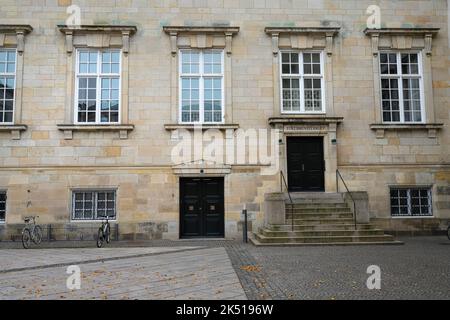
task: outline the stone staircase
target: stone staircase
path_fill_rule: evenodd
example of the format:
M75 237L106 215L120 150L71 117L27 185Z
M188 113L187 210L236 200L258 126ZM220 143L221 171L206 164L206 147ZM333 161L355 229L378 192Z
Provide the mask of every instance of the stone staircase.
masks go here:
M356 231L353 216L350 208L340 193L292 193L293 205L291 205L289 200L285 203L286 211L286 219L285 224L267 225L261 228L249 238L254 245L275 246L316 245L350 245L373 244L401 244L401 242L394 240L393 236L384 234L384 231L376 228L369 223L363 224L357 224Z

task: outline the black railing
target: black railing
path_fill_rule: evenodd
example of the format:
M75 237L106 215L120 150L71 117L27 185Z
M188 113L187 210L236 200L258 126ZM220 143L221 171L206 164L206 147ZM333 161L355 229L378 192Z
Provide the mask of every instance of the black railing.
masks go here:
M280 183L281 193L283 193L283 185L284 185L290 201L291 221L291 226L293 232L294 230L294 207L292 198L290 194L287 182L285 177L283 171L280 170Z
M336 189L338 193L339 191L339 177L345 187L353 203L353 212L354 226L355 230L357 229L356 216L357 212L356 211L356 203L353 198L351 193L348 188L339 170L336 170Z

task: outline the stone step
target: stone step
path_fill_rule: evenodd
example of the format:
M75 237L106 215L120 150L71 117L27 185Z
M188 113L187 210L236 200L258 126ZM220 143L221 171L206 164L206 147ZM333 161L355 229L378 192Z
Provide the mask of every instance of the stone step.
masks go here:
M294 219L293 220L294 225L305 225L336 224L350 224L354 223L354 219L352 218L339 218L329 217L325 218L309 217L308 218ZM286 219L286 224L288 225L292 224L292 220L290 219Z
M299 209L307 209L326 208L349 208L348 204L346 203L324 203L320 202L322 203L303 203L305 204L293 203L295 204L286 203L286 209L292 209L290 208Z
M346 204L346 202L342 199L292 199L294 205L305 205L310 204L308 205L323 204ZM286 204L291 204L290 200L288 197L285 201Z
M259 230L259 234L263 235L267 237L277 237L275 238L284 237L290 237L288 238L297 237L323 237L346 236L363 236L382 235L384 234L383 230L379 229L363 230L324 230L302 231L277 231L263 228Z
M353 223L338 224L334 223L335 224L312 224L294 225L293 228L294 231L301 231L330 230L354 230L355 227ZM285 224L283 225L270 225L266 226L267 229L275 231L292 231L292 225ZM368 230L375 229L374 225L368 224L357 224L357 230Z
M293 216L294 220L299 219L304 219L313 218L317 219L328 218L353 218L353 216L351 212L346 212L348 213L342 212L328 212L324 213L302 213L286 214L286 219L291 219Z
M331 199L339 201L343 199L343 197L341 193L336 193L316 192L290 192L290 195L293 200L329 200Z
M347 207L320 207L316 208L286 208L285 211L287 213L313 213L317 212L318 213L337 212L347 212L351 213L352 211Z
M400 241L392 240L394 241L372 241L350 242L310 242L306 243L304 242L278 243L260 242L256 237L252 236L249 239L252 244L256 246L279 247L288 247L311 246L364 246L371 245L369 246L378 245L403 245L404 243Z
M296 243L324 243L322 244L331 243L346 243L369 242L388 242L394 240L393 236L389 235L363 235L341 236L302 236L270 237L255 233L253 235L258 242L263 243L275 243L279 244Z

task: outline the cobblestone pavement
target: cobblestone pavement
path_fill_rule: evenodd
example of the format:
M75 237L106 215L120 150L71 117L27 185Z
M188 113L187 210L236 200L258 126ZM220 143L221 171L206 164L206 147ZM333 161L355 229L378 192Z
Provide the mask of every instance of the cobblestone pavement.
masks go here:
M52 265L33 267L20 271L11 270L0 273L0 299L215 299L219 300L230 299L247 299L224 248L217 248L153 248L125 249L122 255L109 252L103 253L96 249L88 249L80 250L80 255L76 255L75 249L52 249L27 251L31 255L39 256L43 260L50 259L51 263L61 263L60 267ZM78 264L81 270L81 289L72 291L66 288L67 277L66 264L71 264L70 259L74 264ZM0 250L3 259L9 252L16 260L24 256L17 254L16 250ZM96 262L92 261L93 256L100 258Z
M450 242L444 237L398 238L406 244L399 246L342 246L286 247L257 247L237 241L177 241L161 240L138 243L115 243L121 247L130 245L156 249L157 259L167 259L167 263L153 264L148 257L134 257L89 264L87 278L91 280L91 296L85 294L81 298L104 297L103 292L108 292L107 298L154 298L158 299L171 298L200 298L204 297L212 299L235 298L263 299L450 299ZM181 291L174 290L169 281L159 282L147 274L145 270L166 270L169 275L170 265L177 274L176 281L181 281ZM369 265L378 265L381 269L381 290L367 290L366 281L369 276L366 272ZM175 247L182 252L160 254L166 249ZM4 292L3 277L12 273L2 274L0 270L0 290ZM151 289L138 289L150 279ZM203 258L211 263L204 269L203 262L199 263ZM109 279L118 274L122 277L115 282ZM58 294L54 294L40 297L51 298L58 298ZM33 277L33 272L27 271L25 278ZM106 283L115 289L108 291L106 286L101 283ZM15 277L23 277L24 273L17 273ZM209 250L213 250L212 257L208 258ZM182 272L189 274L185 278L181 276ZM231 269L222 270L223 264ZM128 255L138 255L133 250ZM95 277L96 272L100 272L101 277ZM188 285L189 281L197 281L192 285ZM115 247L112 251L125 249ZM4 258L0 249L0 260ZM42 275L35 275L38 279L42 279ZM52 244L68 246L73 244ZM232 281L229 288L226 281ZM28 291L21 291L25 297ZM127 278L125 285L120 284ZM125 270L134 267L130 272ZM63 289L61 295L66 296Z

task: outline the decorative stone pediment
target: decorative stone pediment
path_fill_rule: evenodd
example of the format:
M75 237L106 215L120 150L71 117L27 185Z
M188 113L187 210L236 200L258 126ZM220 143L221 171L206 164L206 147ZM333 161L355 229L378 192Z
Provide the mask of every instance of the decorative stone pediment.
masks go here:
M279 117L269 118L269 124L278 128L285 134L290 135L290 134L295 135L312 135L310 134L319 135L323 135L331 132L334 133L334 139L336 134L337 124L343 121L342 117L299 116L287 116L285 117Z
M171 41L171 53L175 56L179 48L194 48L199 49L218 48L225 49L227 54L231 56L232 50L232 37L239 32L239 27L217 26L164 26L163 29L170 37Z
M316 49L325 50L328 56L332 55L333 45L333 38L339 31L341 27L266 27L264 31L272 37L272 50L274 55L276 56L280 49Z
M59 30L66 36L66 50L69 55L73 52L73 47L100 48L122 48L123 54L128 54L129 50L129 38L136 33L137 29L135 26L113 25L84 25L77 27L70 27L66 25L58 25Z
M387 50L391 49L398 50L424 50L427 55L431 55L432 49L432 38L437 34L440 29L438 28L392 28L370 29L366 28L364 31L365 34L371 37L372 43L372 51L374 56L378 55L379 50Z
M33 30L33 29L30 25L26 25L0 24L0 47L7 46L16 47L19 55L23 55L24 47L25 36Z

